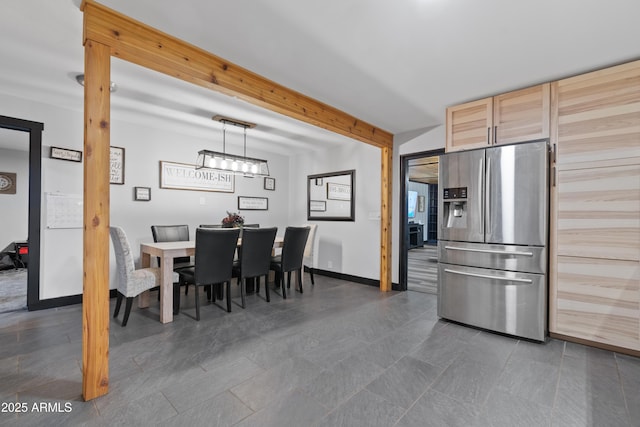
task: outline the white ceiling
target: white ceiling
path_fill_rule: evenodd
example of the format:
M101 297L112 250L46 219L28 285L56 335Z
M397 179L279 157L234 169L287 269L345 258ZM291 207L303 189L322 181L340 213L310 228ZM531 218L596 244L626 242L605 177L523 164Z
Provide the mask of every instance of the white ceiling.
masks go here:
M447 106L634 59L640 58L640 0L483 0L325 0L319 3L296 0L243 1L201 0L101 0L103 4L295 90L322 101L394 134L415 134L443 123ZM249 135L262 150L284 153L346 143L346 138L287 118L240 101L113 59L112 78L120 87L112 97L112 117L171 129L188 135L208 137L220 127L210 117L219 114L259 124ZM3 3L0 26L0 92L74 109L82 109L82 90L73 77L83 71L82 18L78 0L9 0ZM0 114L11 115L11 106L0 105Z

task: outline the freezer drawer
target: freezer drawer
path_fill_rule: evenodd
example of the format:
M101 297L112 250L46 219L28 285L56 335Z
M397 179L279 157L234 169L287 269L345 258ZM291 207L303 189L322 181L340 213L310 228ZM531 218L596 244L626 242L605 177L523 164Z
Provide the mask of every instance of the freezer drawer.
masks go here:
M547 270L547 252L545 247L471 243L461 242L438 241L438 261L444 263L500 270L505 270L541 274L545 274Z
M546 279L544 275L486 269L439 263L438 315L443 318L494 331L544 342L547 331L547 292Z

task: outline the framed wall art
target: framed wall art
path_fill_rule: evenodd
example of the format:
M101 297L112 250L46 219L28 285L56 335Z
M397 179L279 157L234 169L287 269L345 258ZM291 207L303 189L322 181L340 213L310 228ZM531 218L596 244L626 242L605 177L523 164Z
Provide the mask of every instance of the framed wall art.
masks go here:
M196 169L195 165L162 161L160 161L160 188L171 189L189 190L234 193L234 174L207 169Z
M124 178L125 156L125 149L121 147L110 146L110 184L117 184L122 185L125 183Z
M275 189L275 185L276 183L275 178L269 177L265 177L264 180L264 189L274 191Z
M134 187L134 200L137 201L150 201L151 199L151 188L147 187Z
M16 183L17 177L16 173L6 172L0 172L0 194L16 194Z
M254 197L238 196L238 210L268 210L268 198L258 197Z
M82 162L82 151L68 149L56 147L52 146L50 150L50 158L70 161L77 162Z

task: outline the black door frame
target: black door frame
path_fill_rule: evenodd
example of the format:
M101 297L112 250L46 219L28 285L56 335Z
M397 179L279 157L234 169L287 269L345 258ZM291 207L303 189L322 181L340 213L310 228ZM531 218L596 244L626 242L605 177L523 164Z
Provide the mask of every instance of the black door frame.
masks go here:
M399 279L398 290L403 291L407 291L408 272L408 249L409 245L408 224L407 218L408 214L408 198L407 191L409 179L409 161L412 160L425 157L438 156L445 153L444 149L439 149L421 152L408 154L400 156L400 214L399 219L400 241L399 268Z
M29 182L28 213L28 230L29 260L27 272L27 307L30 311L38 308L40 301L40 254L41 232L41 192L42 134L44 127L43 123L14 118L0 115L0 127L29 133Z

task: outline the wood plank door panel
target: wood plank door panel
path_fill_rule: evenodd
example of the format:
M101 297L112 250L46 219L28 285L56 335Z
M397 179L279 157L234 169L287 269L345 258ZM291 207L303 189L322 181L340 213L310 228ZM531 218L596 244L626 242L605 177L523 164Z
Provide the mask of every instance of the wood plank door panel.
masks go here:
M640 350L640 263L636 261L628 261L594 258L584 258L559 256L558 262L557 318L556 333L634 350Z
M550 83L540 85L495 96L493 101L494 115L494 144L505 144L540 139L548 138L550 131Z
M640 60L631 63L555 82L552 87L552 97L557 101L554 107L557 117L558 168L563 169L575 167L587 167L588 163L619 159L640 158Z
M447 108L447 121L446 152L485 147L489 145L491 141L491 128L493 120L492 98L487 98Z
M640 261L640 165L625 166L561 171L557 174L559 180L557 214L557 255L603 258Z

